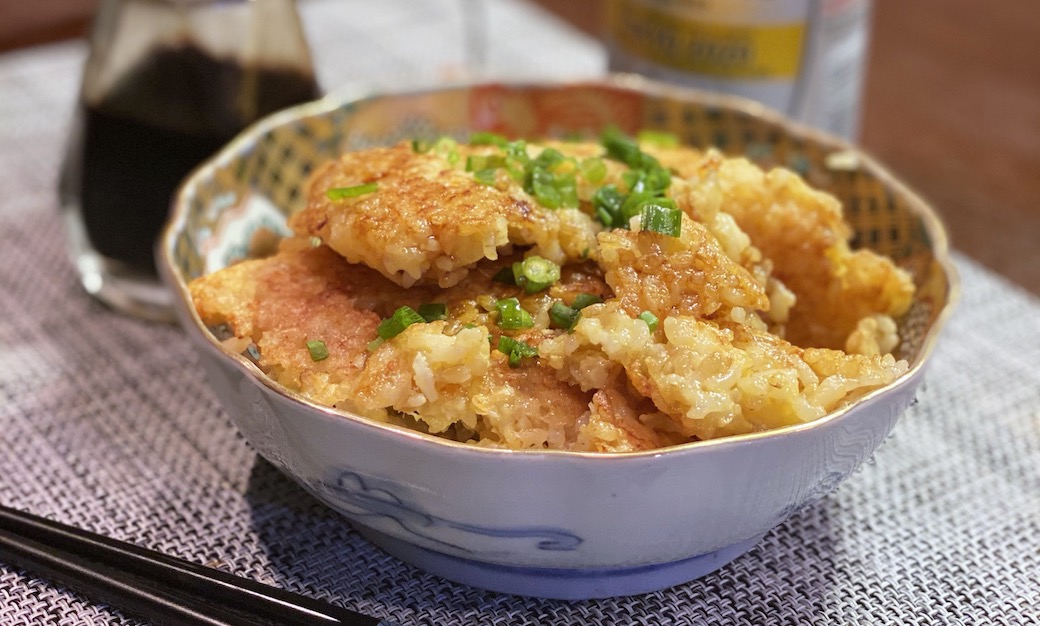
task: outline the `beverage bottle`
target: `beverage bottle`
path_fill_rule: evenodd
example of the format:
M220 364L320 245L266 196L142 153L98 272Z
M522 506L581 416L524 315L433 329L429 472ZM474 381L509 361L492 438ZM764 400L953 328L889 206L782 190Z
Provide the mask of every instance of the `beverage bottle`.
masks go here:
M758 101L794 119L850 139L857 137L870 26L870 0L607 0L606 35L611 71L633 72L664 81L747 97Z

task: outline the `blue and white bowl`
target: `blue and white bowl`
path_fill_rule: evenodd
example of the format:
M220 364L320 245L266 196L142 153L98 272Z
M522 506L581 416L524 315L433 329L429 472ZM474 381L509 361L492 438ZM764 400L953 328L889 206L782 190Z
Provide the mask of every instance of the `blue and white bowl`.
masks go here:
M670 87L627 76L575 84L480 84L405 93L332 97L281 112L253 126L190 176L180 189L158 251L161 273L176 296L177 313L226 412L255 449L320 500L349 518L366 537L393 555L447 579L501 592L550 598L581 599L650 592L707 575L743 553L794 512L828 494L875 451L911 402L957 288L942 226L930 208L873 160L840 140L805 129L745 101ZM269 380L249 359L226 348L196 315L187 287L189 280L242 258L259 229L284 230L284 217L302 204L301 186L315 165L351 148L393 142L412 135L465 134L472 130L493 130L523 137L602 128L610 123L627 130L655 128L673 132L689 143L744 154L764 164L790 165L843 200L857 240L889 255L913 274L917 288L914 306L900 325L903 357L911 369L896 381L815 422L768 432L681 445L649 452L614 454L486 449L455 443L317 405Z

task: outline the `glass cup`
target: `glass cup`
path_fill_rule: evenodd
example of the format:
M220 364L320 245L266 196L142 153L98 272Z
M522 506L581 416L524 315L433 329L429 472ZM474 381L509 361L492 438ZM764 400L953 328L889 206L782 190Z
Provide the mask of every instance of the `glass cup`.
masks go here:
M72 258L86 291L117 310L150 320L173 321L170 295L158 280L154 258L155 241L165 221L172 196L182 178L254 120L279 109L316 98L319 93L307 44L293 0L103 0L95 19L70 141L59 185L60 204L66 223Z

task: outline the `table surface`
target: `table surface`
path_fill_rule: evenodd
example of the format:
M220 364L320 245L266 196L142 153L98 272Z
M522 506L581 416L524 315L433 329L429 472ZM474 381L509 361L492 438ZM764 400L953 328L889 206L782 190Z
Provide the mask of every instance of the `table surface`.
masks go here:
M1001 20L990 14L960 21L955 1L943 13L970 33L931 23L914 26L927 9L904 5L905 23L895 18L894 2L878 7L872 86L907 89L903 104L884 105L869 96L863 140L936 202L950 221L950 206L976 217L963 236L951 225L965 293L933 358L924 391L873 459L831 495L770 532L758 547L709 577L657 593L629 598L571 603L518 598L473 589L421 573L370 546L341 518L329 512L250 450L210 394L184 335L176 328L140 322L108 311L81 291L67 257L53 189L87 46L75 40L10 50L0 56L0 395L0 502L408 625L505 624L1036 624L1040 616L1040 299L984 266L989 265L1027 285L1038 254L1027 244L1037 225L1028 202L1025 162L1037 155L1035 91L980 94L934 114L926 113L929 89L957 91L927 69L940 58L899 59L881 34L894 28L909 38L958 41L967 64L981 27ZM456 1L305 0L300 5L322 83L423 81L458 76L469 62L464 45L443 33L463 28ZM599 75L606 65L600 43L555 16L519 0L479 3L486 34L485 70L492 74L559 77ZM130 617L18 570L0 564L0 624L139 624ZM883 115L901 118L904 131L885 134L876 126ZM965 107L988 112L974 124L957 122ZM985 130L987 123L1006 124L1017 114L1020 132ZM1015 260L1007 269L983 253L987 249ZM985 231L998 240L981 248L968 245ZM1003 138L1004 150L986 154L992 134ZM1002 74L1029 74L1025 60ZM893 66L891 77L876 75L883 62ZM1007 34L1022 26L1007 17Z

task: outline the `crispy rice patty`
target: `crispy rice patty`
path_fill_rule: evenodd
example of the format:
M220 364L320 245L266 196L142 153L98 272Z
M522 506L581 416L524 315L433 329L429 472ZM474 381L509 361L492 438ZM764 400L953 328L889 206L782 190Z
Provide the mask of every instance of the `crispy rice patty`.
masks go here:
M492 147L459 147L448 153L440 151L417 152L405 141L395 146L348 153L324 166L311 177L307 208L291 216L290 225L297 234L316 236L350 261L365 264L405 287L418 283L434 283L445 288L458 283L478 261L495 258L512 244L534 246L539 254L559 264L587 255L599 228L588 215L575 208L545 209L502 171L494 185L479 183L463 166L469 156L489 153ZM346 188L375 182L379 191L352 198L328 199L329 189ZM540 149L533 145L529 152L536 156Z
M912 301L914 288L910 275L887 258L867 249L852 250L848 244L852 229L844 222L841 204L834 196L814 189L793 172L782 168L765 171L743 158L724 158L717 152L709 151L696 166L688 169L692 174L682 185L687 201L679 203L687 212L706 220L718 213L729 215L772 266L772 275L794 294L796 300L785 327L785 337L797 345L846 349L848 339L863 319L876 314L895 318L906 313Z
M255 345L259 367L276 381L320 404L355 412L367 417L488 446L598 450L633 450L665 445L669 438L656 435L635 422L626 429L624 416L598 416L593 427L586 427L592 416L590 408L594 393L559 379L554 370L537 359L528 359L517 368L510 367L506 355L490 348L502 332L491 321L488 303L496 298L518 296L538 322L534 328L513 334L533 346L559 331L546 330L548 305L555 299L570 301L579 293L606 295L610 291L592 264L567 268L561 281L546 293L523 296L518 288L493 281L491 277L517 256L475 270L465 284L445 291L435 287L402 288L366 266L348 263L327 246L313 247L298 238L284 243L280 252L270 258L245 261L192 282L191 292L203 322L212 327L224 326L231 337L225 343L235 351ZM418 306L430 302L446 303L450 320L412 325L396 337L370 350L380 321L402 305ZM326 344L329 357L315 362L306 343L317 338Z

